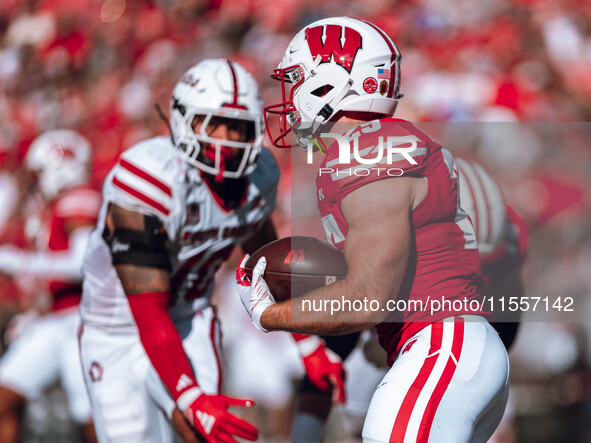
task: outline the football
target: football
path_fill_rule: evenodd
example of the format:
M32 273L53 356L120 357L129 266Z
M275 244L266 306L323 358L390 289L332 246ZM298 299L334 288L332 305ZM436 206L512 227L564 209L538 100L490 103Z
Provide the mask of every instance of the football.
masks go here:
M264 278L276 300L281 301L300 296L312 290L332 283L345 277L347 273L347 267L344 255L341 251L327 242L313 237L294 236L279 239L264 246L255 252L249 259L245 265L245 270L248 276L252 280L253 268L262 256L266 257L267 263Z

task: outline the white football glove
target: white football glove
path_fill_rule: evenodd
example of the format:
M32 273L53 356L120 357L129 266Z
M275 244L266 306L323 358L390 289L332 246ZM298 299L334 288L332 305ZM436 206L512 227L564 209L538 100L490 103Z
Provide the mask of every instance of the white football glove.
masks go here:
M270 306L276 303L274 298L270 291L268 286L263 277L267 263L265 257L261 257L253 269L252 281L255 283L250 282L246 274L244 267L250 256L246 254L241 261L236 271L237 289L242 303L249 314L255 327L264 332L269 332L261 326L260 319L264 311Z

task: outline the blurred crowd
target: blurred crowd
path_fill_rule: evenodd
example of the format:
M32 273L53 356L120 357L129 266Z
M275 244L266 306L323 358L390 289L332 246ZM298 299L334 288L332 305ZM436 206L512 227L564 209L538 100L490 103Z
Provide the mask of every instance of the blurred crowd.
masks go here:
M383 28L402 49L402 98L396 116L423 124L424 131L459 155L477 159L497 178L508 202L527 219L532 232L529 258L524 271L527 295L570 295L576 300L574 315L555 312L524 325L512 358L515 389L514 418L503 441L591 441L591 401L591 276L591 71L591 2L580 0L500 0L493 2L462 0L382 0L358 2L339 0L14 0L0 1L0 242L33 248L29 240L36 227L27 221L31 206L29 177L22 171L22 160L31 141L43 131L59 127L75 129L90 139L94 149L93 185L98 188L122 151L142 139L169 131L154 106L158 104L167 116L170 94L181 73L202 58L223 56L239 62L257 78L267 103L279 102L279 89L269 77L292 36L307 23L327 16L348 15L368 20ZM38 285L25 280L0 278L0 328L15 314L33 307L44 308ZM289 235L295 212L290 209L304 188L292 186L290 152L273 150L282 170L280 205L276 214L282 236ZM264 353L264 346L245 348L229 330L229 346L237 360L250 353ZM274 394L272 385L267 392L269 408L279 411L289 403L289 394ZM283 374L278 383L288 384L302 369L276 363L271 371ZM231 274L229 267L220 278L220 287L232 291L222 276ZM255 382L235 381L236 391ZM276 346L290 346L275 336ZM566 432L564 439L552 440L553 436ZM234 296L224 293L220 300Z

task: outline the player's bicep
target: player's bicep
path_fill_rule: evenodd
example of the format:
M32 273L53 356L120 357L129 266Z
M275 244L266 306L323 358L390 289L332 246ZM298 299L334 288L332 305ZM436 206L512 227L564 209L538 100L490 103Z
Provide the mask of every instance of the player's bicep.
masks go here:
M352 192L343 199L341 207L350 229L345 242L345 254L349 269L347 277L351 284L358 288L359 293L382 302L397 296L407 265L411 241L411 218L413 182L413 178L398 178L378 181L364 186Z
M109 246L113 263L126 295L149 292L159 292L168 291L170 287L169 273L171 264L166 247L167 238L161 223L157 218L124 209L116 205L111 205L108 212L105 239Z

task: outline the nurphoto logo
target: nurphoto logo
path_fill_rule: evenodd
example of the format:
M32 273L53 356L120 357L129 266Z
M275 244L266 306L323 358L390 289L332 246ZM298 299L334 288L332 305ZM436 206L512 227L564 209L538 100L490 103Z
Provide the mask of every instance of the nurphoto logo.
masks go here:
M359 144L359 135L374 132L382 128L379 121L374 121L351 129L343 134L330 132L321 133L319 137L315 136L310 136L306 149L308 153L307 160L307 164L312 164L312 154L315 147L322 152L326 153L327 140L334 139L338 144L339 153L338 164L350 164L352 159L361 164L371 165L380 164L391 164L404 158L411 164L416 165L417 163L410 154L412 152L416 150L419 139L415 135L393 136L379 136L377 145L364 148L360 151ZM384 163L384 154L386 154L386 160ZM368 157L371 155L376 155L373 157Z
M319 170L320 175L325 174L332 174L334 179L338 179L337 176L365 176L374 171L379 175L399 176L403 174L403 170L399 168L390 168L386 166L405 160L412 165L417 165L417 162L410 153L418 154L422 149L417 148L419 139L416 135L393 136L379 136L377 145L366 147L359 147L359 136L363 133L376 132L381 127L374 121L343 133L327 132L310 138L307 147L307 164L313 164L313 155L315 148L326 154L327 146L331 146L336 142L338 146L338 158L328 161L325 166Z

